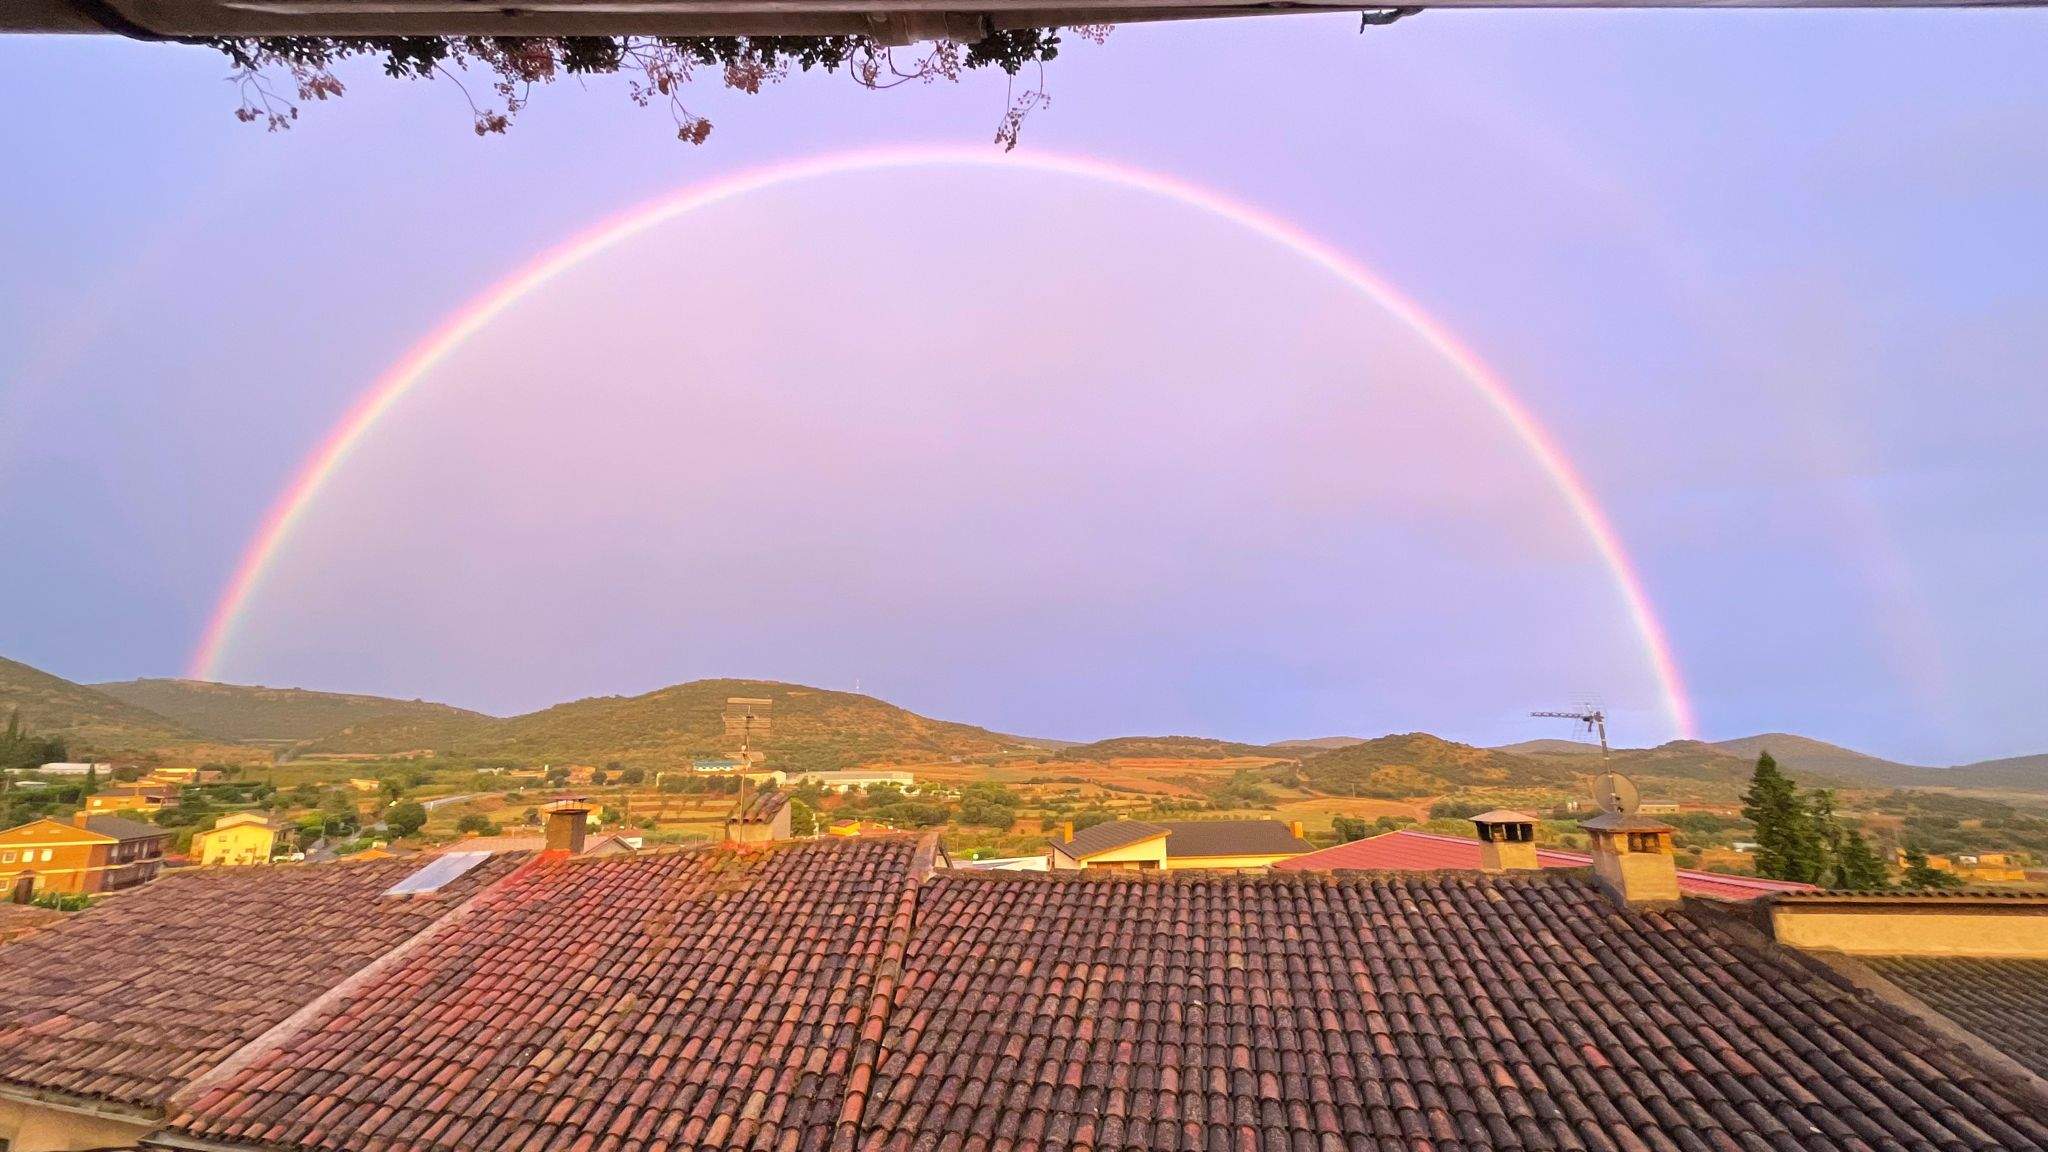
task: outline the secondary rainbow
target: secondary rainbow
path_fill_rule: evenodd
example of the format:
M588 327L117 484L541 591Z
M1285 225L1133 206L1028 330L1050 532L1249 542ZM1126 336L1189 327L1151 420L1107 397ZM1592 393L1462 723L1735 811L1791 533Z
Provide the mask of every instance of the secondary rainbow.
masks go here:
M999 154L989 149L924 146L854 151L771 165L703 183L626 210L546 251L467 303L409 351L360 396L307 459L269 508L221 596L190 662L190 676L211 679L246 603L322 488L360 442L415 386L464 342L565 272L628 240L691 212L776 186L852 173L931 167L970 167L1080 178L1156 196L1227 220L1288 249L1352 287L1409 328L1456 370L1509 426L1567 503L1612 577L1656 678L1668 718L1681 738L1695 735L1694 716L1673 649L1642 582L1609 518L1541 421L1481 358L1414 302L1346 254L1260 208L1172 176L1086 157L1042 152Z

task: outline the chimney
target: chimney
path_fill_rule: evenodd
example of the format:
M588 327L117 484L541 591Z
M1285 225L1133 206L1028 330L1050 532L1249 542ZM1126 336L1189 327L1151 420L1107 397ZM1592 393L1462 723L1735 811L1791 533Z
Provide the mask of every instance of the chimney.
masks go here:
M1074 830L1073 821L1062 821L1059 826L1059 838L1062 843L1071 843L1074 837Z
M1534 837L1535 816L1510 810L1494 810L1471 817L1482 845L1481 870L1490 873L1520 870L1536 870L1539 866Z
M1673 847L1673 827L1632 812L1611 811L1580 823L1590 838L1595 873L1612 896L1626 904L1677 901L1680 897Z
M546 806L545 813L545 846L548 853L562 853L573 856L582 853L590 808L583 797L562 798Z
M88 827L88 822L91 814L86 810L78 810L74 815L72 822L73 826L83 829Z
M1288 826L1291 835L1296 839L1305 839L1303 823L1298 820L1290 822Z

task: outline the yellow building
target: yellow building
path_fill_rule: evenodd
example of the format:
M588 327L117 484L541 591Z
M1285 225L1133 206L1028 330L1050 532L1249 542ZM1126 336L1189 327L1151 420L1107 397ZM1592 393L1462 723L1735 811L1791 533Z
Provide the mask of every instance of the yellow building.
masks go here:
M1216 820L1160 822L1116 821L1095 825L1075 834L1068 825L1049 846L1052 870L1090 869L1136 871L1201 869L1262 872L1276 863L1313 850L1302 837L1300 825L1271 820Z
M225 866L263 864L270 861L276 849L279 827L263 816L244 812L220 817L213 828L193 835L192 851L201 866Z

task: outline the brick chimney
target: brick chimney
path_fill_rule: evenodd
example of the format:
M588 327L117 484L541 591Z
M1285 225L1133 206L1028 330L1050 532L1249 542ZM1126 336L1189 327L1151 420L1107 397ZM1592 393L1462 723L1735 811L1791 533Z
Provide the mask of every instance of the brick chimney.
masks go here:
M1539 864L1534 837L1535 816L1511 810L1494 810L1471 817L1482 845L1481 867L1484 872L1494 873L1515 870L1536 870Z
M1071 843L1074 837L1074 826L1071 820L1061 822L1058 829L1060 842L1065 843Z
M83 829L87 828L90 815L89 811L85 810L75 811L72 821L73 826Z
M1291 835L1296 839L1305 839L1303 821L1296 820L1290 822L1288 826Z
M583 850L590 809L586 800L580 797L569 797L552 802L545 808L545 844L547 852L577 855Z
M1613 811L1585 821L1579 826L1590 835L1594 871L1611 895L1626 904L1676 901L1680 898L1673 842L1674 827L1636 813Z

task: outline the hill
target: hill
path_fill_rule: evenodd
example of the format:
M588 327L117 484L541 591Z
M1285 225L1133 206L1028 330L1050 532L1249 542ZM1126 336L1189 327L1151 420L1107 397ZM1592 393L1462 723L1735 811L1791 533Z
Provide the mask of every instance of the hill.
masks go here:
M738 749L738 738L725 736L723 715L728 697L769 698L767 732L754 736L751 747L766 753L774 766L794 770L823 770L884 762L910 763L1020 751L1029 747L1018 740L980 728L926 718L868 696L767 681L705 679L634 696L589 698L506 719L470 714L437 717L399 716L366 721L299 745L299 753L393 753L422 748L479 756L509 756L540 762L601 764L612 760L650 766L681 763L692 756L728 754Z
M1275 758L1275 750L1265 746L1238 743L1203 737L1181 736L1134 736L1114 738L1062 748L1058 753L1062 759L1105 761L1115 759L1222 759L1244 757Z
M1766 733L1737 739L1714 742L1709 747L1752 765L1761 752L1768 750L1781 767L1792 773L1824 776L1844 783L1866 785L1893 785L1917 783L1932 770L1882 759L1819 740L1783 733Z
M488 716L447 705L374 696L227 684L183 679L142 679L93 685L94 690L175 721L187 729L224 741L290 743L312 740L361 725L386 721L446 740L447 734ZM433 746L428 741L412 747Z
M1554 759L1529 757L1452 742L1424 733L1391 735L1310 756L1301 761L1303 773L1316 789L1340 795L1404 798L1439 794L1462 787L1568 785L1576 780L1581 772Z
M2037 754L1978 762L1948 769L1926 769L1912 781L1916 786L2011 791L2048 792L2048 754Z
M1495 747L1491 750L1519 755L1565 756L1570 755L1598 755L1601 750L1600 745L1558 738L1540 738Z
M0 718L17 711L25 728L34 735L58 737L65 741L74 757L103 752L165 750L203 754L217 743L163 715L15 661L0 658Z
M1277 741L1266 746L1270 750L1291 754L1309 753L1348 747L1365 742L1366 738L1347 736L1331 736L1318 738Z

